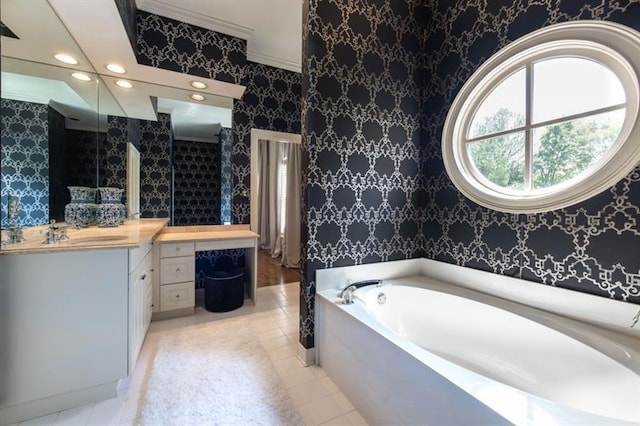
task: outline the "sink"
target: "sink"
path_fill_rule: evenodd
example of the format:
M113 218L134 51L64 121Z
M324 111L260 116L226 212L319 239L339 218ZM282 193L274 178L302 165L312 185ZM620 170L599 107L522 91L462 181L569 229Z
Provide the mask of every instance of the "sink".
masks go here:
M111 235L91 236L76 238L70 238L67 242L71 244L88 243L97 243L112 242L117 241L124 240L128 238L128 236L123 234L117 234L115 235Z

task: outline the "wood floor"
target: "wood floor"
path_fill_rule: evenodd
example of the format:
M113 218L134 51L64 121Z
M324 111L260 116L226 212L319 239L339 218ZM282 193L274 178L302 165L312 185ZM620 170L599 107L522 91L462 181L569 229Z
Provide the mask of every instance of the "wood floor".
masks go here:
M300 273L299 269L291 269L280 266L280 258L272 258L267 251L262 250L258 250L258 262L257 285L259 287L263 287L283 284L295 282L299 282L300 278Z

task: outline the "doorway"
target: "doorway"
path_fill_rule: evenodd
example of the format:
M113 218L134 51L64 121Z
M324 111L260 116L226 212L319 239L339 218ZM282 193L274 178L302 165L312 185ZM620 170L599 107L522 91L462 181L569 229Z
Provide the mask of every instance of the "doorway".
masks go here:
M251 130L251 189L250 194L251 230L260 234L258 261L258 287L300 281L300 213L301 191L301 135L255 129Z

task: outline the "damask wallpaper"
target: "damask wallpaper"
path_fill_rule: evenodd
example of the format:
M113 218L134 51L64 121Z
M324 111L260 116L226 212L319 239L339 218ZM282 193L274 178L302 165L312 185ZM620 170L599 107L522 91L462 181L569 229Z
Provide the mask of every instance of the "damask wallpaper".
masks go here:
M220 143L208 143L178 140L174 140L173 145L174 152L173 157L174 178L173 183L174 211L174 225L178 226L185 225L197 225L220 224L221 148Z
M107 116L107 130L105 143L100 145L100 153L99 158L102 160L100 166L100 186L117 187L117 188L126 189L126 178L127 172L126 168L127 156L127 148L129 128L128 118L115 116Z
M308 348L313 346L315 269L424 256L426 244L425 225L425 180L421 170L421 146L423 78L422 74L423 40L423 23L420 19L420 1L397 1L363 2L356 8L346 2L312 1L306 19L303 45L302 124L304 182L303 267L300 305L301 325L301 343Z
M231 207L232 187L233 177L232 179L233 167L232 163L233 145L233 133L231 128L222 128L219 137L221 156L221 188L220 192L221 202L221 208L220 215L221 223L231 222Z
M48 144L49 170L49 177L48 181L49 189L49 220L64 221L64 214L65 206L69 201L70 197L68 189L66 160L65 155L67 138L66 137L66 125L65 116L50 106L48 108Z
M150 13L137 10L137 48L136 52L137 60L141 64L202 77L214 79L235 84L244 85L246 62L246 41L242 39L223 34ZM122 18L127 20L127 15Z
M427 180L426 236L428 257L470 267L640 304L640 259L637 255L640 244L640 232L637 225L640 218L640 167L609 190L579 205L542 214L511 215L489 210L472 203L454 188L444 169L440 147L442 130L448 109L463 84L485 59L510 42L532 31L556 23L579 19L595 19L619 22L640 30L640 2L599 1L574 2L570 1L508 2L461 2L445 7L441 1L428 1L426 13L431 16L426 32L425 91L425 131L423 139L425 147L424 173Z
M232 222L248 224L250 220L250 135L251 128L299 134L301 129L300 116L300 92L301 74L248 61L246 71L248 77L246 90L242 98L234 102L233 121L234 140L232 162L233 171Z
M170 211L171 207L171 154L172 136L170 115L158 113L158 121L140 120L140 158L141 162L140 177L141 184L140 193L140 200L141 218L166 218L171 217Z
M49 215L49 188L48 109L47 105L18 101L2 98L0 102L1 116L1 137L2 141L0 154L2 190L0 196L2 227L8 226L7 215L7 197L9 193L16 193L21 196L20 205L20 226L31 226L47 224Z

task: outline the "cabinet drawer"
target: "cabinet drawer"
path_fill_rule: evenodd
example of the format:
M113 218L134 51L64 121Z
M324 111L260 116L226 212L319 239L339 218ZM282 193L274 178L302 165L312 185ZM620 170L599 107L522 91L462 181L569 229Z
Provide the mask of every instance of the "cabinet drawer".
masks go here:
M160 258L167 258L185 256L193 256L195 252L194 249L194 242L189 242L187 243L178 243L162 244L160 250Z
M195 298L194 294L195 284L192 280L191 282L180 283L162 286L160 290L160 311L166 311L184 308L193 307L195 304Z
M177 257L173 258L169 258L161 259L160 264L160 285L182 282L189 281L194 281L195 277L195 270L194 257Z

